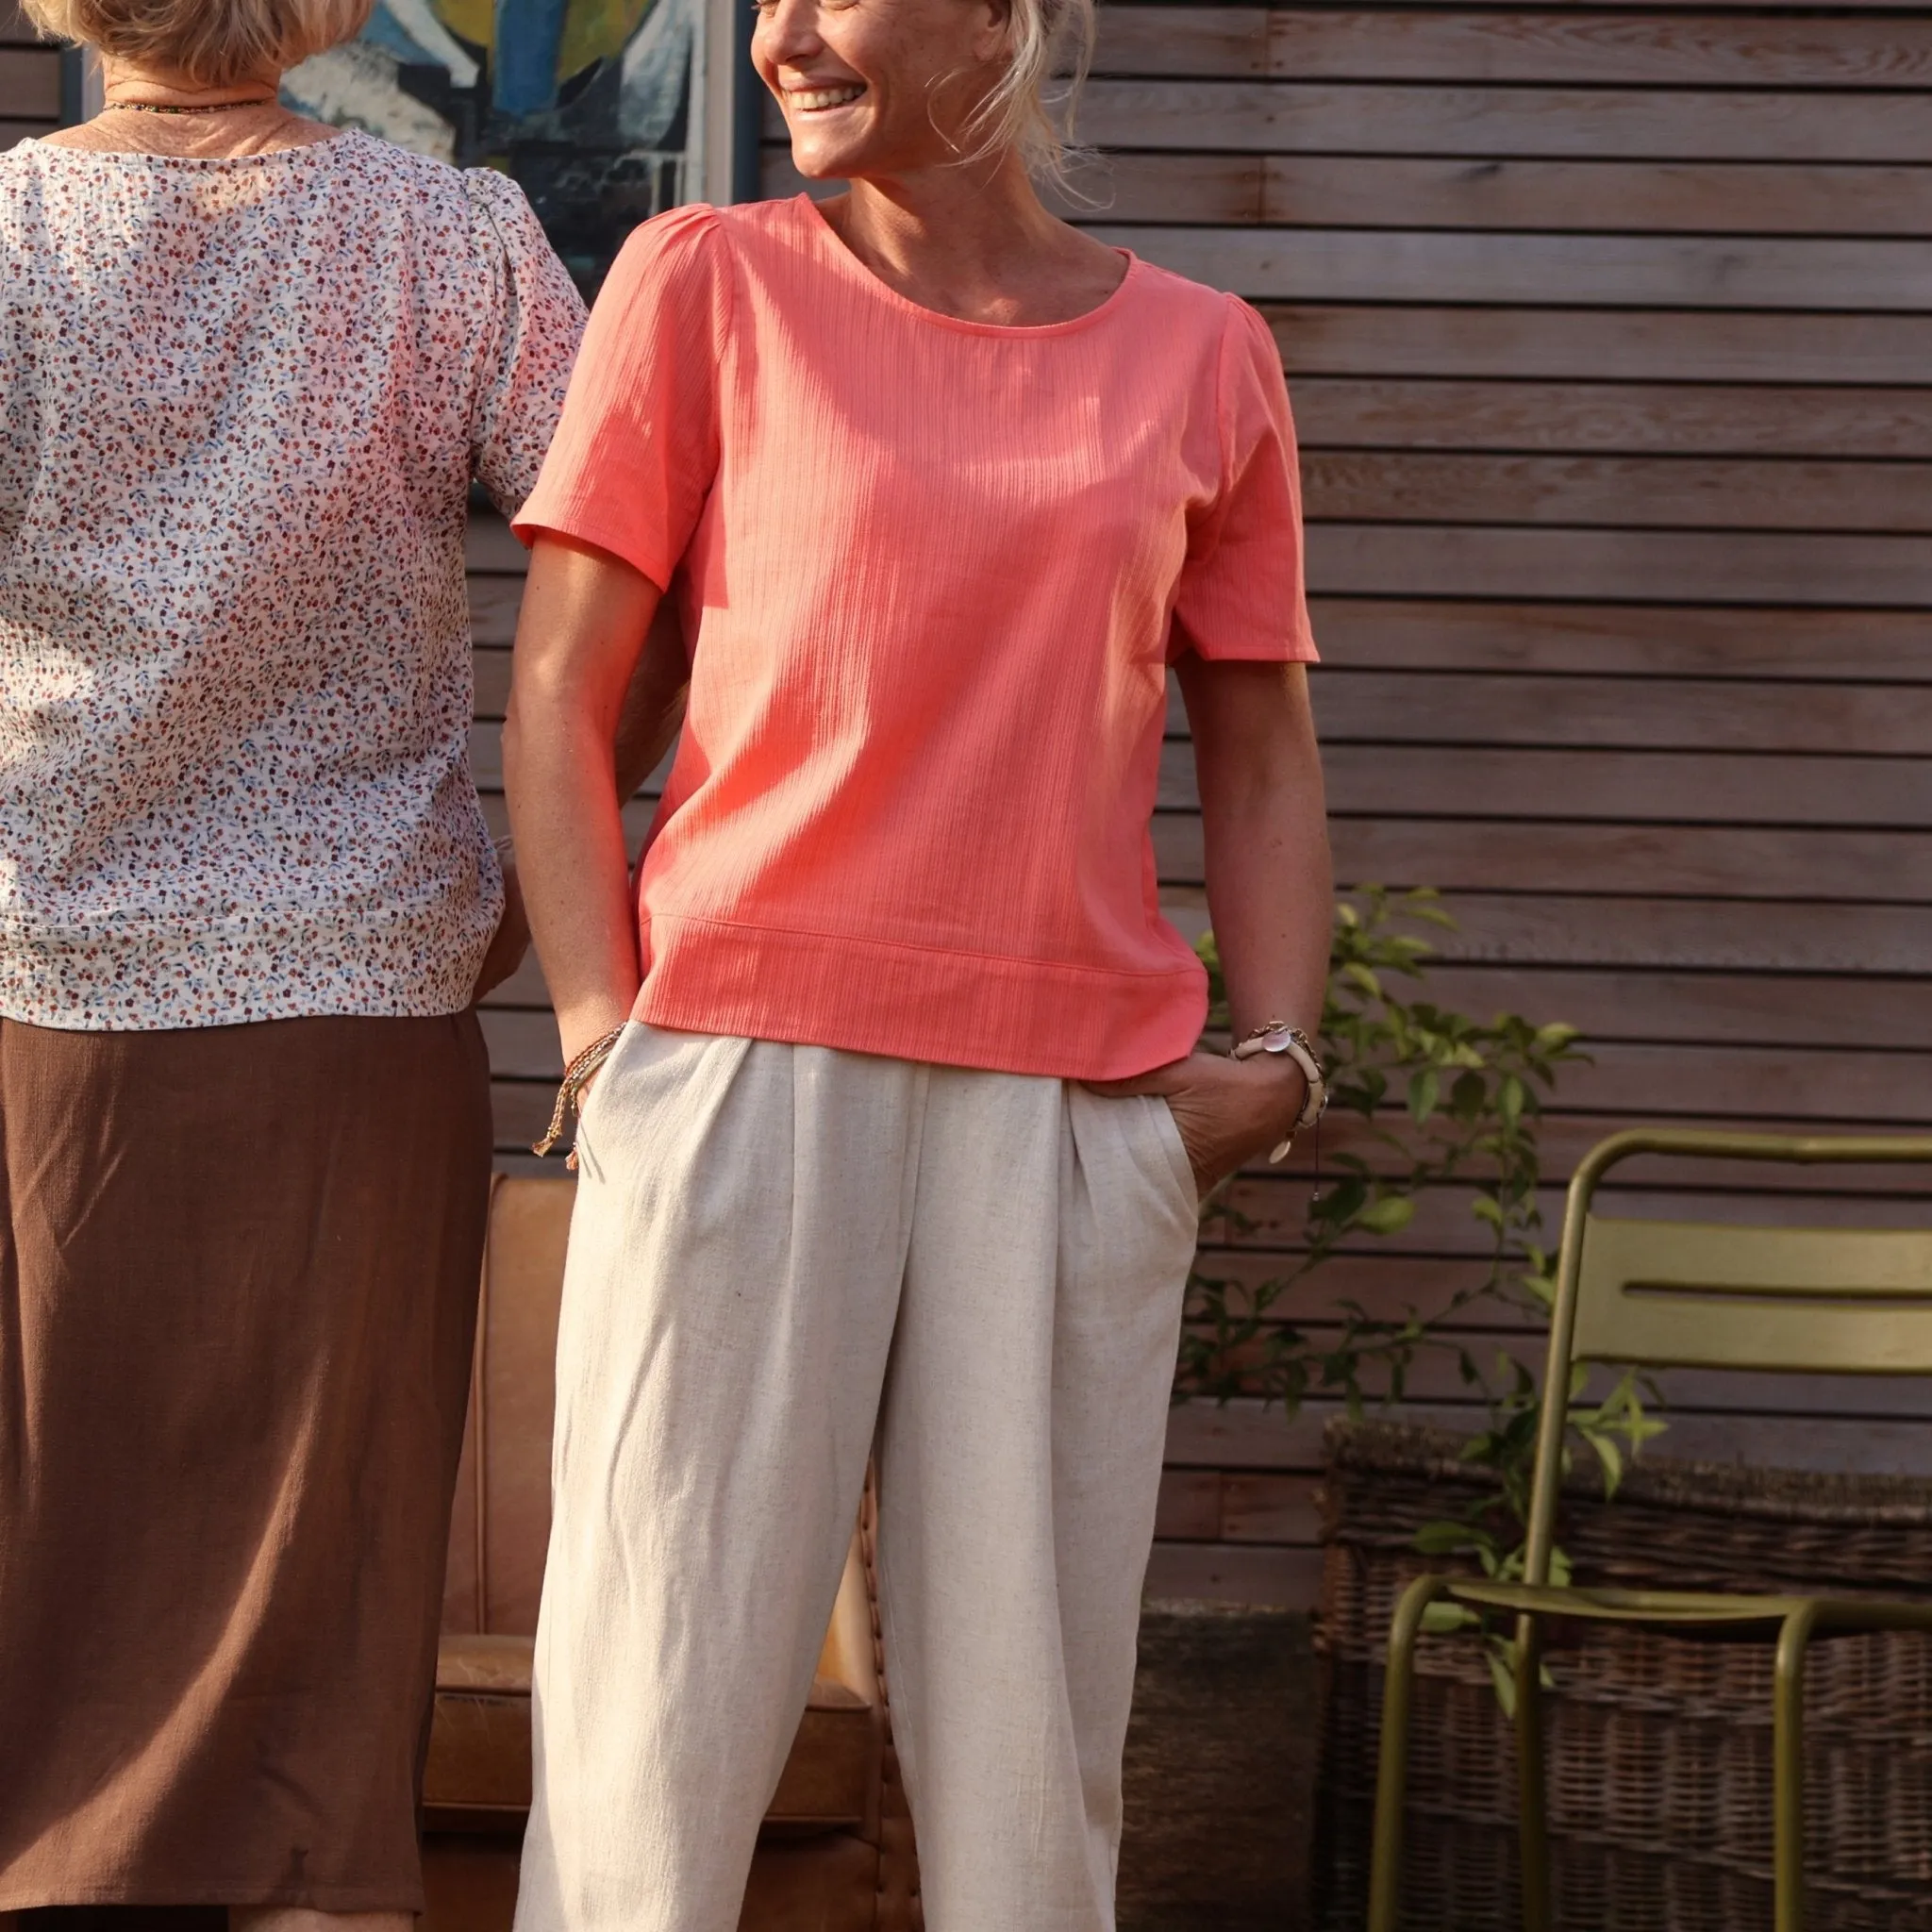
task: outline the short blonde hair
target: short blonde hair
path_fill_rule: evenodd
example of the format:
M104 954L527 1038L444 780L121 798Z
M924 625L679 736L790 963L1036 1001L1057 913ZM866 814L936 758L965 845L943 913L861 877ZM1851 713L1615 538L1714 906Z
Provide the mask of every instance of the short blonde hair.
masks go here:
M1094 0L1008 0L1008 62L1006 72L973 117L969 129L975 154L986 154L1009 146L1017 149L1032 175L1061 182L1073 158L1074 124L1078 98L1091 58L1095 33Z
M271 69L281 72L359 33L372 12L374 0L20 0L25 16L43 36L89 45L110 57L141 62L209 88L227 87Z

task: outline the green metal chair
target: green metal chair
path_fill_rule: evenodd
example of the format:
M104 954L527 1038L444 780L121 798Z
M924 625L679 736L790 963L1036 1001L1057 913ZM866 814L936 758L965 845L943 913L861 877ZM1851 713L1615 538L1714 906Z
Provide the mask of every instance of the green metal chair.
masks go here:
M1807 1647L1818 1638L1894 1629L1932 1630L1932 1606L1855 1599L1601 1590L1549 1583L1573 1362L1822 1374L1924 1374L1932 1372L1932 1230L1838 1230L1618 1220L1591 1212L1594 1193L1610 1168L1640 1155L1797 1163L1932 1163L1932 1137L1811 1138L1645 1129L1619 1134L1595 1146L1578 1167L1567 1195L1522 1584L1424 1574L1407 1589L1392 1618L1382 1719L1367 1932L1396 1932L1407 1759L1416 1647L1429 1606L1439 1601L1515 1614L1514 1670L1524 1932L1553 1932L1541 1682L1541 1621L1544 1616L1662 1629L1681 1638L1774 1642L1774 1768L1775 1932L1801 1932L1804 1916L1802 1688Z

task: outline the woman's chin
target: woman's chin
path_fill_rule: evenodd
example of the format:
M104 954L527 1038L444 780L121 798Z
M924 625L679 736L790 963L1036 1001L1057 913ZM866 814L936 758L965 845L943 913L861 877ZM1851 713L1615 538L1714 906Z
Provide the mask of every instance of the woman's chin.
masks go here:
M796 173L808 181L824 181L845 179L864 169L863 144L793 139L792 160Z

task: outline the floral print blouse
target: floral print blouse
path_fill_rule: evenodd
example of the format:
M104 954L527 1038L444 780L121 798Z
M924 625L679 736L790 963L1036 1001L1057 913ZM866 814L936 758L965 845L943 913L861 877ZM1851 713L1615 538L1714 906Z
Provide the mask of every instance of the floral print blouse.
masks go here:
M583 325L582 304L517 187L496 174L454 170L353 131L291 151L218 160L104 153L24 142L0 157L0 1015L46 1026L94 1030L177 1028L322 1014L439 1015L463 1007L502 907L502 879L467 763L473 685L462 542L472 478L512 510L535 484Z

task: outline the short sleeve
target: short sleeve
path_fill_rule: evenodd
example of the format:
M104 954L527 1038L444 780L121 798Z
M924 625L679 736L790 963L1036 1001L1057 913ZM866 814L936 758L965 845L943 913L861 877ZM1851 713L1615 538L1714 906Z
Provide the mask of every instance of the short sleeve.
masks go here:
M533 490L560 413L585 322L583 301L544 234L522 191L514 182L490 170L474 170L462 175L481 241L496 271L496 331L475 394L471 425L472 473L502 510L514 511Z
M536 490L512 526L526 543L545 530L609 551L665 589L690 541L718 469L720 447L718 396L730 300L729 263L714 210L695 205L655 218L634 233L619 255L593 308L558 429Z
M1250 306L1229 297L1218 375L1222 473L1220 492L1195 525L1176 594L1176 650L1191 646L1202 658L1313 662L1317 656L1307 607L1300 491L1295 437L1277 348L1266 324Z

